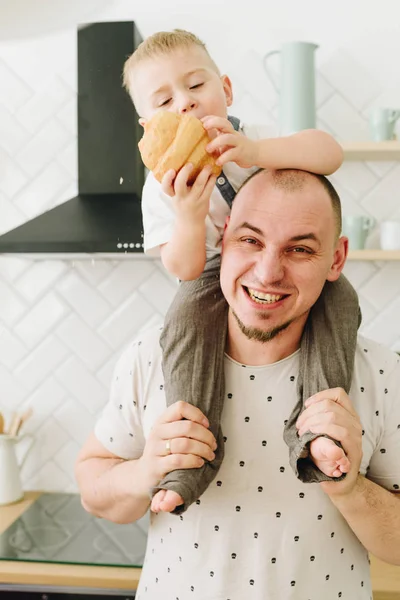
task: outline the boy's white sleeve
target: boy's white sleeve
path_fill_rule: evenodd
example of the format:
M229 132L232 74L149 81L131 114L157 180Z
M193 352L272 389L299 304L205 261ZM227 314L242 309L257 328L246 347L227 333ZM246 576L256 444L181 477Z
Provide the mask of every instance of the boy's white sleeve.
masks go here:
M243 126L243 132L245 136L253 140L258 140L277 137L276 127L269 124L250 124L245 123Z
M144 235L144 249L145 253L156 258L160 256L160 245L169 242L172 236L175 218L175 215L172 204L172 199L164 193L161 188L161 184L156 180L152 173L148 173L142 194L142 208Z
M366 477L377 484L393 492L400 492L400 360L397 358L395 366L382 385L382 390L384 397L384 426L379 441L371 458Z
M140 458L146 445L141 421L142 397L143 393L142 376L138 355L138 348L136 344L131 344L125 351L117 362L112 379L109 400L95 426L94 433L105 448L117 456L128 460Z

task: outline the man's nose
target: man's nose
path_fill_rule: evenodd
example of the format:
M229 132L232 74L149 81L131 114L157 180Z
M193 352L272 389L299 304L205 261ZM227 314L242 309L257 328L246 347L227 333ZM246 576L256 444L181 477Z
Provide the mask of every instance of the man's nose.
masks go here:
M284 267L282 257L279 253L272 250L265 250L258 255L254 271L259 282L266 285L281 281L284 276Z

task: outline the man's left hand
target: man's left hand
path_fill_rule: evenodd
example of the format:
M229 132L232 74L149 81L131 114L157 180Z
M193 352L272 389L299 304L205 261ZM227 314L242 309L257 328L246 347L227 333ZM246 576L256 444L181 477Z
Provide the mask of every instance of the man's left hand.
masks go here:
M349 397L342 388L334 388L317 393L306 400L305 409L298 419L296 424L299 436L303 435L307 431L318 434L324 434L340 442L350 462L350 469L345 479L341 481L322 482L318 485L330 496L342 496L350 494L354 488L358 477L362 456L362 427L359 417L354 408Z
M239 166L243 168L249 168L258 165L258 147L256 142L251 140L241 133L235 131L229 120L221 117L212 116L208 116L201 119L204 127L214 138L206 147L207 152L219 158L216 161L218 165L222 166L228 162L234 162Z

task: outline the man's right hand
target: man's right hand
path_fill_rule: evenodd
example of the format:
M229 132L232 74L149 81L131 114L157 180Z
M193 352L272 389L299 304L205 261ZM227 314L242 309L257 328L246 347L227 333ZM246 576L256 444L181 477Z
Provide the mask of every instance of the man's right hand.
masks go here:
M165 412L159 417L150 431L140 462L147 479L149 488L155 487L167 473L177 469L188 469L201 467L205 460L211 461L215 458L216 441L214 436L208 428L209 424L203 413L196 407L186 402L178 401L167 408ZM170 452L166 446L169 441Z
M173 205L178 219L188 223L204 223L206 217L209 211L210 198L216 182L216 178L212 173L211 167L207 165L201 171L192 185L187 184L193 167L190 163L186 163L177 173L173 170L168 171L163 177L161 186L164 193L173 198Z

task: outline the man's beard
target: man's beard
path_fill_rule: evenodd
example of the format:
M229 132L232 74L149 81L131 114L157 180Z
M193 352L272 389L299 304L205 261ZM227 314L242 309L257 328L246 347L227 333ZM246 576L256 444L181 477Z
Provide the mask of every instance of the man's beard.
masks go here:
M271 329L267 331L253 327L249 327L244 324L240 319L236 313L231 309L234 316L238 324L240 331L249 339L258 341L262 343L266 343L270 341L287 328L293 321L293 319L286 322Z

